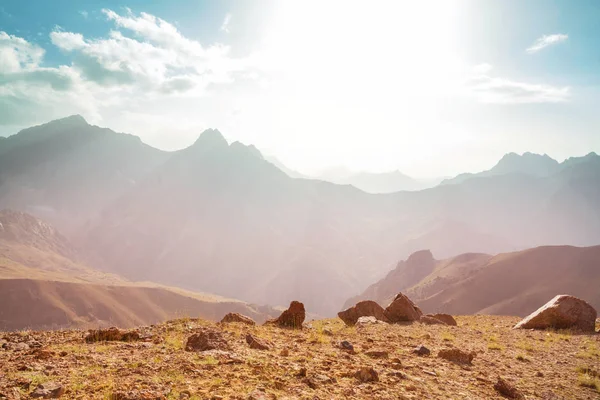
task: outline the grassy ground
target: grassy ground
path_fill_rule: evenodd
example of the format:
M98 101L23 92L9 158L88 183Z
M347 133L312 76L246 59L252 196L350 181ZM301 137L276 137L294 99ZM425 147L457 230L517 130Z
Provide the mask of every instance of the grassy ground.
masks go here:
M457 318L458 326L398 325L377 324L359 328L346 326L338 319L312 321L309 328L299 331L283 330L272 326L218 325L204 321L184 319L140 329L153 337L149 341L84 343L82 331L0 333L0 342L39 344L40 348L30 350L0 349L0 398L18 393L25 398L38 384L50 381L64 384L66 392L62 399L178 399L182 398L201 399L307 399L354 398L377 399L499 399L503 398L493 387L500 376L518 389L525 399L600 399L600 335L578 335L568 331L543 331L511 330L518 317L467 316ZM184 351L185 339L200 326L210 326L223 332L232 349L228 352L193 353ZM454 348L477 353L471 365L456 364L437 357L439 349ZM379 374L379 382L362 383L353 376L360 367L371 367ZM247 333L271 342L271 350L251 350L244 339ZM420 356L412 353L412 348L422 344L431 350L431 356ZM338 343L345 339L354 345L354 355L341 349ZM380 349L388 353L388 358L371 358L367 352Z

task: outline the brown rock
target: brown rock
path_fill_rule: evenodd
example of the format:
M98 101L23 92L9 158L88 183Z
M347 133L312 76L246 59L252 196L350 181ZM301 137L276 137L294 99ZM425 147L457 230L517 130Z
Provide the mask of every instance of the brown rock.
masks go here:
M431 351L426 347L422 345L420 345L413 349L413 353L419 355L426 356L430 355Z
M471 364L474 357L475 357L475 353L468 353L458 349L454 348L455 349L446 349L438 351L438 357L445 359L452 362L464 364Z
M379 378L378 374L373 368L369 367L363 367L354 374L355 378L364 383L369 382L378 382Z
M401 293L399 293L385 310L384 314L388 321L388 322L393 323L419 320L422 315L421 311L408 297Z
M105 341L135 341L140 340L140 334L136 331L124 331L119 329L115 327L111 327L106 329L90 330L84 340L89 343Z
M584 301L575 297L567 295L558 295L552 299L547 303L515 325L514 329L546 329L550 328L561 329L573 328L579 330L587 332L594 332L597 313L593 307Z
M207 328L200 328L198 332L189 336L186 342L185 349L187 351L196 351L219 350L229 350L229 346L227 342L224 338L221 332Z
M236 322L245 324L250 325L256 325L255 321L251 319L251 318L238 313L229 313L224 316L220 322L223 323L232 323Z
M273 324L285 328L298 329L302 329L302 325L304 321L305 317L305 309L303 303L296 301L292 301L288 309L283 312L278 318L267 321L265 324Z
M366 355L372 358L381 359L385 359L389 357L389 352L384 350L368 350L370 351L366 351L365 354Z
M246 334L246 342L249 344L250 348L260 350L269 350L271 346L265 340L255 337L250 334Z
M354 306L346 310L342 311L338 313L338 317L343 320L346 325L350 326L355 325L360 317L373 317L378 320L387 321L387 319L384 314L384 309L377 303L373 301L368 300L366 301L362 301L358 303Z
M447 325L446 323L436 318L428 316L421 316L420 320L419 318L419 322L420 322L427 325Z
M436 313L438 314L428 314L425 316L432 317L445 323L448 325L453 326L457 326L457 322L456 321L453 317L452 315L440 313Z
M495 390L502 395L510 399L523 399L523 395L513 386L506 381L499 377L498 380L494 387Z
M59 383L51 382L48 382L41 384L31 393L30 397L35 398L52 399L56 398L60 398L65 392L65 387Z

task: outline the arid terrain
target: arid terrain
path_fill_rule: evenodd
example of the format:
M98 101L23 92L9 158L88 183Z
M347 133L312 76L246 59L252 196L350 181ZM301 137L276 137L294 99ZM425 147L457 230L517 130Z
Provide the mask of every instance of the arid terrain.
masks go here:
M292 330L271 326L249 326L239 323L217 324L195 319L178 319L154 326L139 328L140 340L127 342L116 341L87 343L84 339L86 332L77 330L48 332L25 331L1 334L0 361L0 398L25 399L41 384L59 384L64 390L64 399L322 399L339 398L392 399L505 399L494 387L500 377L516 390L513 398L532 399L592 400L600 398L600 334L581 335L571 331L547 331L511 330L519 318L492 316L457 316L458 327L414 323L409 325L371 324L348 327L339 319L311 321L301 330ZM220 332L227 350L185 351L186 339L203 328ZM439 357L438 352L445 349L456 349L475 353L471 364L455 363ZM266 350L250 348L245 339L248 333L269 346ZM364 368L376 371L377 381L368 381L373 375L367 374L359 378L355 373ZM421 344L430 350L430 355L418 355L412 351ZM341 347L342 340L353 345L353 352Z

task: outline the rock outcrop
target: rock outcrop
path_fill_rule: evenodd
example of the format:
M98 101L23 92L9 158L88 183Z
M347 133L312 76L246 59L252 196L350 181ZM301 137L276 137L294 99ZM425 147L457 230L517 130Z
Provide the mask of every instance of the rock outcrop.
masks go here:
M223 323L241 323L249 325L254 325L256 324L254 320L249 317L246 316L239 313L229 313L224 316L220 322Z
M398 293L394 299L384 311L384 315L388 322L392 323L403 322L417 321L422 317L422 312L408 297L401 293Z
M292 301L288 309L283 312L278 318L269 320L264 324L273 324L285 328L298 329L302 329L304 320L306 315L304 305L303 303L296 301Z
M358 302L355 306L354 306L338 313L338 317L343 320L345 324L350 326L355 325L360 317L373 317L379 320L387 322L387 319L384 314L384 309L376 302L369 300Z
M586 332L594 332L597 313L595 309L586 302L578 298L568 295L558 295L547 303L515 325L514 329L546 329L550 328L559 329L574 329Z

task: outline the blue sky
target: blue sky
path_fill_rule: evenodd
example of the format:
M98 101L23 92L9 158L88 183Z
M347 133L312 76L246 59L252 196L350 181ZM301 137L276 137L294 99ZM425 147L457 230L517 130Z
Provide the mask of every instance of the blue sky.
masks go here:
M600 1L576 1L465 0L364 3L351 1L305 2L187 1L26 1L0 0L0 135L10 135L24 127L79 112L91 123L138 135L147 143L167 150L189 146L204 128L219 128L230 141L250 142L294 168L307 173L339 165L355 170L384 171L398 169L419 178L487 169L507 151L547 153L558 159L600 150L599 117L595 106L600 100Z

